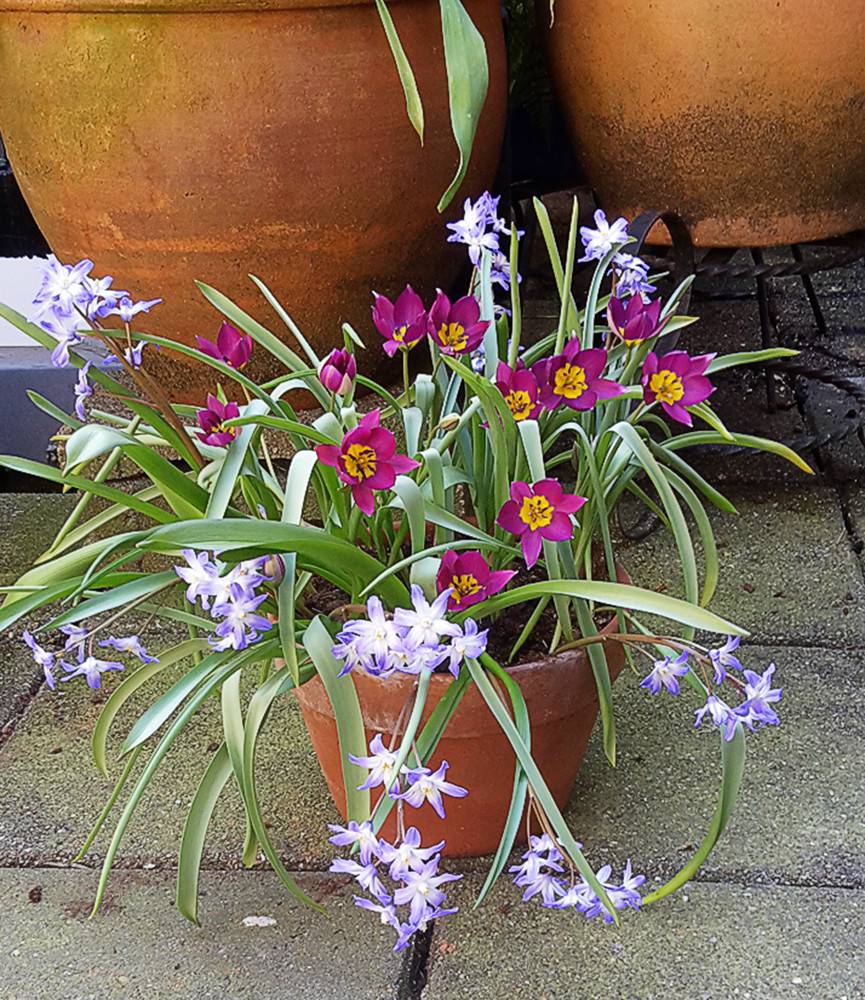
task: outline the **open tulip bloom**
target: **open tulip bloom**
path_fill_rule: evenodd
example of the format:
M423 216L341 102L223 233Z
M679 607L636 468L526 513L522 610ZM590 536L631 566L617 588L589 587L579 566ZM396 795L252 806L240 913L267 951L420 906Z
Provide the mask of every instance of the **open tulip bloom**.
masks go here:
M346 792L348 826L331 825L331 845L346 852L331 869L356 882L357 905L393 929L397 950L433 920L453 914L440 843L424 843L412 817L417 809L447 817L474 789L436 750L464 691L475 688L515 749L515 792L486 891L508 864L526 804L543 831L509 869L525 900L610 921L674 890L676 878L641 897L643 879L623 856L617 871L589 863L534 763L520 687L507 672L531 638L534 650L585 647L597 685L604 751L615 761L616 730L606 653L612 642L626 646L646 699L681 702L683 741L715 729L722 749L721 809L696 853L703 861L720 835L738 788L745 737L780 722L775 665L749 663L743 629L708 610L718 571L704 502L730 506L688 463L690 444L727 445L732 436L709 405L717 371L792 355L782 348L722 357L689 353L687 331L694 318L678 314L691 281L654 300L647 265L630 253L626 220L607 220L602 212L570 242L564 273L572 274L577 255L596 271L585 307L578 314L569 296L551 330L527 343L522 336L519 275L508 282L510 299L496 303L492 265L515 260L519 233L500 217L497 198L469 199L448 240L464 245L474 267L468 291L425 301L409 284L377 296L364 328L348 327L324 358L298 332L290 348L210 286L199 287L227 321L216 331L200 331L199 348L170 344L213 376L197 407L173 404L148 370L151 311L171 304L112 292L112 278L91 276L95 263L48 261L30 320L3 306L2 315L81 374L65 446L66 471L83 498L38 565L8 589L0 613L0 631L29 616L22 642L58 698L77 685L116 687L93 741L96 765L108 773L107 731L150 691L149 676L167 666L180 673L173 685L129 725L124 748L148 759L120 815L96 894L100 906L115 849L149 780L159 780L161 757L203 703L218 693L226 720L203 771L180 857L178 906L193 921L201 844L217 794L233 773L248 815L247 860L263 853L291 892L311 902L285 871L260 808L251 756L273 701L320 674L332 702L346 766L359 773ZM610 520L625 495L662 512L672 531L684 600L618 580ZM368 746L353 684L406 684L411 698L393 732L377 733ZM129 387L78 353L87 340L117 356L137 394L124 424L93 405L100 390L130 400ZM389 357L402 353L405 379L400 389L365 376L355 354L363 340ZM131 611L187 623L190 637L166 649L122 620ZM271 352L283 375L258 385L240 371L256 351ZM106 485L120 460L137 467L149 486L130 494ZM449 687L432 717L423 714L433 672ZM751 436L747 443L811 471L795 452ZM282 437L288 472L274 463L264 434ZM690 525L698 525L706 564L702 589ZM319 407L311 416L292 408L298 387ZM408 378L407 352L424 342L414 360L430 362ZM30 461L27 471L57 481L57 469ZM391 843L380 830L393 809L399 834ZM114 507L87 516L93 495L107 497ZM159 572L140 565L145 552L163 559ZM715 636L706 647L694 641L695 630ZM134 512L134 531L119 514ZM681 432L699 420L700 433Z

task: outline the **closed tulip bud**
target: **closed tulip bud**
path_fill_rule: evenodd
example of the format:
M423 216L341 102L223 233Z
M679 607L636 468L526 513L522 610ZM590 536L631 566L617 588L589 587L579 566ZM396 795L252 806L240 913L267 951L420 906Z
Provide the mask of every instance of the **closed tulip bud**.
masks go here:
M327 390L337 395L346 395L351 388L357 373L356 361L354 355L345 349L338 350L334 349L321 364L318 376L321 383Z

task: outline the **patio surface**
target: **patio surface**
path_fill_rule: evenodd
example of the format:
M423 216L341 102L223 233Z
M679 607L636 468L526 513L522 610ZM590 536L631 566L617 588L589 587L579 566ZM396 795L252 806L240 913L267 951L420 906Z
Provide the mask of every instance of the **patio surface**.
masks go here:
M391 955L389 934L350 904L350 886L326 873L329 857L324 824L336 817L294 704L287 699L274 711L259 759L260 796L277 846L305 889L328 906L329 920L299 908L267 867L243 872L240 857L243 823L238 797L228 789L216 812L205 848L200 927L189 925L173 908L175 857L186 807L220 731L217 705L208 705L166 762L162 779L148 791L121 847L103 912L87 920L106 839L101 837L85 865L70 864L110 789L90 762L88 740L102 697L73 684L56 696L43 689L16 630L0 638L0 892L6 912L0 924L0 995L9 1000L162 1000L166 998L414 1000L730 1000L858 1000L865 997L865 787L862 777L865 736L865 581L861 551L865 530L865 451L855 438L816 455L817 475L810 478L772 458L710 457L704 464L739 510L739 517L714 517L723 573L714 608L752 631L746 654L755 666L775 660L784 692L781 727L749 738L745 782L728 832L696 879L677 895L624 920L617 930L520 902L519 889L502 881L481 909L472 910L472 895L483 879L484 861L470 862L454 895L463 909L402 957ZM605 764L596 733L567 815L593 863L621 866L627 857L656 884L680 868L710 822L718 770L717 737L691 728L694 706L689 699L648 698L629 674L615 688L620 761L614 772ZM726 379L716 397L731 428L785 437L828 425L847 405L835 390L816 390L775 414L766 414L761 376ZM21 495L0 497L0 576L7 582L39 551L70 505L70 497ZM865 359L865 272L861 267L819 279L833 330L823 346ZM696 301L702 324L685 334L691 351L753 348L759 339L755 300ZM666 570L670 541L661 531L621 549L623 561L642 584L676 590ZM777 303L782 334L789 343L810 333L810 316L795 282ZM540 326L549 310L537 295L529 313Z

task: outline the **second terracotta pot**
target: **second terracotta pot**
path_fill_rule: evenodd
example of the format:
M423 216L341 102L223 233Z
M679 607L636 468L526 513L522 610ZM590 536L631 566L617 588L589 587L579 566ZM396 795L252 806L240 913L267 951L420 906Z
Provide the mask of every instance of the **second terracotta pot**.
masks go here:
M450 125L438 0L400 0L389 7L416 75L426 114L426 142L421 146L406 115L405 98L373 0L0 0L0 131L25 198L54 252L65 261L92 257L96 274L110 273L137 297L165 299L139 328L192 344L196 334L215 336L221 318L193 286L196 278L215 286L287 340L291 337L247 277L251 271L266 282L320 353L342 343L341 324L348 320L362 332L375 364L384 356L369 317L372 290L391 295L411 281L426 295L451 283L465 259L463 248L446 244L445 220L435 208L459 160ZM467 0L467 8L485 39L490 69L489 95L479 124L472 162L459 197L481 191L493 181L501 149L506 99L504 44L498 0ZM164 353L152 359L177 397L189 397L213 379L206 369L192 370L180 355ZM254 378L278 373L258 347L248 373ZM460 215L459 198L449 214Z
M515 753L476 688L470 684L428 765L435 769L443 759L449 761L448 779L470 790L466 798L445 798L446 820L439 819L430 806L407 810L406 825L416 825L425 844L446 840L445 856L476 856L494 852L498 846L511 800L515 767ZM578 650L508 668L508 672L521 689L530 717L532 755L559 807L567 803L599 710L595 680L585 651ZM296 692L313 745L336 806L345 817L345 793L334 716L324 688L317 675ZM351 676L356 686L368 740L377 733L383 733L386 743L414 689L415 679L401 674L381 681L357 670ZM454 680L450 674L433 674L423 717L424 722ZM612 679L620 673L624 658L620 644L607 643L607 661ZM393 809L381 831L389 840L396 836L396 815ZM521 824L517 843L525 842L525 826ZM615 620L608 629L615 631Z
M865 102L865 9L859 0L555 0L555 24L546 32L553 79L579 156L589 180L608 212L633 218L645 209L674 210L688 223L696 243L705 246L759 246L821 239L865 226L865 136L861 115Z

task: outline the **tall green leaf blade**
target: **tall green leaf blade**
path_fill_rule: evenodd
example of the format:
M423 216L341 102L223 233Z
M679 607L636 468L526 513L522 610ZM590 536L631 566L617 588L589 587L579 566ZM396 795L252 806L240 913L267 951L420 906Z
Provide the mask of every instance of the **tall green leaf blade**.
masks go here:
M316 527L272 522L248 518L231 518L220 520L203 519L172 523L148 532L147 537L138 544L140 548L171 552L187 547L224 552L253 549L261 556L278 552L297 552L299 567L312 569L330 580L335 576L344 580L347 573L363 586L386 569L382 562L348 542ZM408 605L409 596L404 584L392 576L383 581L380 595L391 607Z
M119 503L160 523L169 523L175 518L173 514L123 491L89 479L85 477L72 474L64 474L60 470L46 464L10 455L0 455L0 466L50 481L65 486L83 490L115 503Z
M466 665L477 687L514 750L519 763L526 775L535 797L549 820L560 843L617 924L619 918L594 870L587 862L565 821L516 726L498 696L484 670L476 660L466 659Z
M85 600L53 619L50 628L58 628L64 625L78 622L150 595L158 591L177 584L179 579L173 569L159 573L145 573L127 583L109 589L92 598Z
M475 909L481 904L503 870L515 842L525 806L528 787L528 778L517 760L512 796L501 839L485 881L474 904ZM490 659L487 663L509 695L515 725L527 748L531 749L531 729L527 706L521 690L509 675Z
M370 798L368 789L360 790L356 787L364 782L367 772L348 760L348 754L364 756L367 750L364 724L359 702L351 674L339 678L341 666L331 652L333 640L319 617L315 616L303 636L303 643L313 662L333 708L336 722L346 796L347 818L359 822L367 820L370 814Z
M232 766L224 741L212 757L197 788L185 820L178 857L176 892L176 904L180 913L193 924L198 924L198 885L201 859L207 830L216 804L225 786L232 774Z
M439 202L438 211L442 211L449 205L464 179L468 165L478 123L488 90L489 71L484 40L460 0L440 0L440 4L452 130L459 150L459 164L453 180Z
M554 580L526 584L498 594L472 607L469 611L457 616L458 620L468 616L481 618L496 614L509 607L547 595L553 596L558 593L628 610L639 611L660 616L687 626L723 635L748 636L746 630L695 604L663 594L630 585L603 581L577 580Z
M226 455L210 496L205 513L205 517L215 519L222 518L227 510L237 486L237 481L256 432L255 426L244 426L228 447ZM261 400L253 400L245 407L243 415L250 417L263 416L267 408Z
M725 829L737 798L744 770L745 750L745 737L739 724L731 741L725 741L721 735L722 763L722 778L718 804L709 830L695 853L686 865L669 881L644 897L643 902L650 904L664 898L688 882L699 869L711 852Z
M244 728L243 765L243 786L247 815L259 844L269 863L287 889L304 904L323 913L325 909L302 891L285 868L273 844L259 807L255 781L255 760L258 737L275 698L291 689L294 685L292 678L286 675L288 671L284 668L269 678L255 693L249 703ZM306 681L314 672L306 667L301 680Z
M127 676L113 690L101 711L92 735L92 752L94 761L101 774L108 777L106 745L108 733L112 724L118 713L131 696L144 684L155 675L170 666L195 653L207 648L207 641L202 639L189 639L161 652L157 662L144 664Z
M422 103L412 68L404 50L386 3L382 0L376 0L376 5L394 60L405 97L408 117L422 144L424 140L424 115Z

